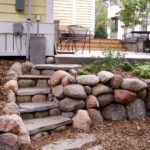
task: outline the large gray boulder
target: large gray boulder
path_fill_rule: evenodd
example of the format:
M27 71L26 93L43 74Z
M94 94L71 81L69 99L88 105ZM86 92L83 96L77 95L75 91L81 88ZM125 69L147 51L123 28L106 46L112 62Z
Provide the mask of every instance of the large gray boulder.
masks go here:
M123 79L123 81L121 85L121 88L124 89L130 90L136 92L140 91L147 88L147 84L144 82L138 79L130 78L127 78Z
M98 77L95 75L81 75L80 77L79 75L76 79L78 84L85 85L89 86L87 85L92 86L93 86L99 83L99 77Z
M80 101L75 99L69 98L64 98L64 99L60 101L60 110L64 112L68 112L73 111L84 108L85 104L86 103L82 100L80 100Z
M144 101L140 99L137 99L128 105L127 106L127 110L128 118L132 120L137 119L138 119L142 118L146 116L146 107Z
M15 62L10 68L10 70L12 70L16 72L18 76L19 75L22 75L22 70L21 63L19 62Z
M103 107L109 104L113 103L114 99L114 96L111 94L104 94L102 95L101 95L97 97L99 104L100 107Z
M127 118L126 110L124 106L119 104L111 104L107 106L102 109L102 113L103 117L107 120L111 120L116 121L123 120Z
M116 75L111 79L110 84L110 86L114 89L118 89L121 85L123 81L123 79L120 75Z
M104 122L103 121L103 117L100 111L95 109L89 109L87 110L91 119L93 124L100 123Z
M19 148L18 138L15 134L9 133L4 133L6 134L1 134L0 137L0 150L18 150Z
M105 83L111 80L114 76L114 74L108 71L100 71L98 74L98 76L100 80L101 83Z
M81 99L82 100L86 99L87 96L83 86L79 84L70 84L72 85L68 85L64 87L64 94L65 96L77 99Z
M112 93L112 89L107 86L106 86L102 84L98 84L92 88L92 94L95 96L102 95L100 94Z

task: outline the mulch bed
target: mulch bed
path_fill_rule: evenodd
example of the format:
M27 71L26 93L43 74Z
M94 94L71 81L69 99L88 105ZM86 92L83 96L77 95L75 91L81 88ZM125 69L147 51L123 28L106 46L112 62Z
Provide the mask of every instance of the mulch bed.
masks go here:
M103 124L99 124L94 126L89 133L93 133L97 136L97 140L96 141L83 146L81 150L85 150L93 146L98 144L102 145L104 149L109 150L149 150L150 148L150 118L145 118L145 119L133 121L126 121L109 122L105 121ZM21 150L38 150L43 146L57 140L61 138L70 138L75 137L73 136L77 133L83 132L69 127L64 131L60 132L53 132L51 135L43 137L34 141L33 140L31 145L26 147L22 147ZM11 61L2 61L1 59L0 64L0 107L2 103L3 105L6 97L5 93L7 92L3 89L3 86L6 81L4 77L7 71L14 62L19 60ZM119 70L114 70L113 72L121 75L124 77L135 77L139 78L138 76L132 73L127 72L123 72Z

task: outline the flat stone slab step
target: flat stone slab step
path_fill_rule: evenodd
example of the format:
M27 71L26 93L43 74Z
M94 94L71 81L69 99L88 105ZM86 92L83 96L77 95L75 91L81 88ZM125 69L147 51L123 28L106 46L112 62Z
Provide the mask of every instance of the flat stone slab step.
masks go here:
M34 79L32 80L37 79L50 79L50 76L46 76L38 75L22 75L18 76L18 79Z
M24 95L29 96L31 95L32 97L32 95L43 94L49 94L51 92L50 88L22 88L20 89L15 93L19 96L26 96Z
M32 66L36 69L43 70L66 70L75 69L81 67L81 65L75 64L40 64Z
M62 116L53 116L55 117L50 117L40 118L34 119L24 120L24 122L28 130L30 135L33 135L43 131L51 130L64 125L71 124L72 122L73 121L69 118Z
M18 106L21 114L22 113L27 113L34 112L45 111L51 109L57 108L60 106L55 102L32 102L28 103L19 103Z
M47 145L42 147L41 150L78 150L82 148L83 145L84 147L84 145L95 141L96 140L96 136L94 134L80 133L76 133L78 134L74 135L74 138L66 139L59 139L59 140ZM101 148L96 150L102 150L102 147L99 147Z

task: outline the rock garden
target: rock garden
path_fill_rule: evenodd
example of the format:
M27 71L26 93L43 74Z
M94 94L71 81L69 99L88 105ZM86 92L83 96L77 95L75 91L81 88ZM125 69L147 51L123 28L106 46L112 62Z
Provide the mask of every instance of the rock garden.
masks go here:
M95 126L99 126L99 130L108 120L115 124L118 121L124 121L128 120L133 121L137 119L141 120L149 115L150 103L150 79L145 79L122 77L121 75L115 74L109 71L100 71L95 74L88 74L80 75L79 72L80 65L53 65L55 64L47 65L34 65L29 62L22 63L16 62L10 67L5 76L6 82L4 86L7 96L5 103L1 108L1 113L0 120L1 124L0 129L0 140L1 144L0 149L4 149L6 147L11 150L16 150L19 146L30 144L30 138L33 140L46 136L54 131L59 131L64 130L69 126L76 129L88 132Z

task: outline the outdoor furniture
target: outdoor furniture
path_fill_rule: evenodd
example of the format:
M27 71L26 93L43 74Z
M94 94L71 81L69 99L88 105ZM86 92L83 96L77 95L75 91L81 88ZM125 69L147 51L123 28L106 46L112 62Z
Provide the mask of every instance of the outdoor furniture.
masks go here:
M86 27L75 25L70 25L68 26L69 32L69 39L68 43L69 41L69 46L72 45L72 52L75 48L75 51L77 51L77 45L75 44L83 42L81 43L83 43L82 48L82 53L83 53L85 46L85 45L88 40L89 48L89 53L90 51L90 46L91 38L91 34L90 29L89 31Z
M147 51L145 50L150 48L150 42L149 37L150 31L131 31L132 34L136 34L140 36L137 37L137 42L143 41L143 52L145 52Z

